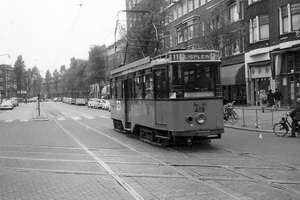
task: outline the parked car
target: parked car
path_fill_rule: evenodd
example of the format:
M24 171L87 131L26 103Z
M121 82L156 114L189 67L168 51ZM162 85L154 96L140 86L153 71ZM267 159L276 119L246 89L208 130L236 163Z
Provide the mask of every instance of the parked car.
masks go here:
M12 100L3 100L0 106L0 110L5 109L11 109L11 111L14 107L13 102Z
M11 97L10 99L12 102L14 106L15 107L19 105L17 97Z
M103 109L106 110L110 111L110 100L105 100L105 105L104 103Z
M56 102L60 102L62 100L58 97L56 97L52 99L54 100L52 101Z
M71 104L75 104L76 103L76 99L75 98L71 98Z
M83 98L76 98L75 100L75 104L78 105L86 105L86 100Z
M91 98L88 102L88 108L94 108L95 104L97 100L96 98Z

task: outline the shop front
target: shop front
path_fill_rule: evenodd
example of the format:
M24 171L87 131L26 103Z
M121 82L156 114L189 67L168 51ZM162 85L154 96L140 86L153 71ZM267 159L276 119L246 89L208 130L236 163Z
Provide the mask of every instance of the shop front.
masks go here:
M283 50L273 50L271 53L272 62L272 66L274 69L274 75L276 83L276 87L281 91L284 97L284 100L283 105L293 106L291 105L295 104L295 102L297 99L297 93L300 93L300 47L299 45L296 47L294 47Z
M271 84L272 86L272 77L270 61L268 60L266 61L257 62L253 63L249 63L249 72L251 83L251 90L253 93L251 94L253 98L252 98L254 102L254 105L259 105L260 101L260 99L258 98L260 94L260 91L263 90L267 93L271 88L272 90Z
M238 64L227 66L222 67L221 70L222 87L223 91L224 103L235 101L237 105L238 104L246 104L246 92L245 71L245 67L244 63L239 63L241 64Z

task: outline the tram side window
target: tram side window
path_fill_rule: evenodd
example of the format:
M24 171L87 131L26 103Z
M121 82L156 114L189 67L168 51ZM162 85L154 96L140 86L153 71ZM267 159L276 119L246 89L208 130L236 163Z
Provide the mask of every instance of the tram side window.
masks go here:
M181 69L181 65L175 64L169 66L169 98L182 98L182 86Z
M122 81L121 80L117 80L116 83L116 98L118 99L122 99L123 98L122 93Z
M144 77L145 86L146 90L146 94L145 98L148 99L152 99L154 97L153 94L153 79L152 74L146 74Z
M134 98L140 99L143 98L143 85L142 76L137 76L139 77L135 77L134 80Z

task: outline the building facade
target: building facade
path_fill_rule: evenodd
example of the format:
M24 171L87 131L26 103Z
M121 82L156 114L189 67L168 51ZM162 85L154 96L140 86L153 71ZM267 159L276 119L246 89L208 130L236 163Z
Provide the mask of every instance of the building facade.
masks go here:
M247 103L253 105L258 105L259 103L258 95L261 90L268 90L277 88L283 93L284 99L283 104L288 105L295 103L296 98L296 94L300 92L300 8L300 4L299 0L247 0L245 6L246 11L245 19L249 24L247 29L248 35L246 39L245 69L247 84Z
M17 85L16 78L13 67L11 65L1 64L0 67L0 99L3 99L17 96Z
M159 33L160 43L160 53L163 54L170 50L179 49L207 49L207 48L220 50L222 62L222 67L221 71L224 102L233 101L233 100L240 104L246 104L246 88L245 69L244 46L244 37L245 33L244 16L245 9L244 0L166 0L164 9L167 9L167 15L164 22L165 26L163 31ZM216 34L220 39L225 29L224 24L229 25L232 29L226 33L232 32L236 32L236 38L229 43L222 42L222 38L215 46L208 47L199 40L205 40L205 37L212 32L209 28L211 28L207 24L212 22L217 15L220 25L223 20L223 32ZM137 9L139 5L143 3L143 0L126 0L126 10ZM224 15L217 13L214 15L210 15L217 10L217 7ZM211 18L207 18L207 16L211 16ZM217 29L212 31L217 31Z

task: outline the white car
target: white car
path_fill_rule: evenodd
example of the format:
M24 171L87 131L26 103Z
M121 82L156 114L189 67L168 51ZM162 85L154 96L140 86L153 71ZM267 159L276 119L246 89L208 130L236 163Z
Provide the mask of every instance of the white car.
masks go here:
M13 101L11 100L5 100L1 103L0 108L0 110L4 109L8 109L12 110L14 107Z
M102 109L110 111L111 110L110 107L110 100L105 100L105 103L103 107L102 108Z
M95 104L97 100L96 98L91 98L88 102L88 108L94 108Z
M75 104L78 105L85 105L86 104L86 100L83 98L76 98L75 100Z

